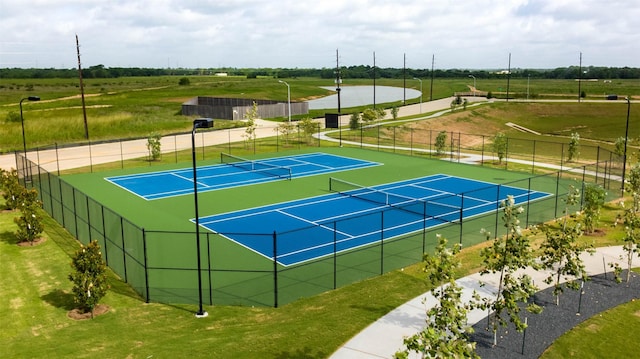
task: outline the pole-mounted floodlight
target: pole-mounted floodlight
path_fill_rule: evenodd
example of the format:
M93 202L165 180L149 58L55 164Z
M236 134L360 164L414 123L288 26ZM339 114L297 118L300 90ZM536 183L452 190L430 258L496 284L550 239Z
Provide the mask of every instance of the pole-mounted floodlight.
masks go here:
M288 121L291 122L291 104L290 89L290 85L286 82L281 80L277 81L284 84L287 86L288 98Z
M420 85L420 113L422 113L422 104L423 100L422 95L422 80L416 77L415 77L412 79L419 81Z
M40 97L36 96L29 96L21 99L19 104L20 110L20 114L22 130L23 149L24 167L22 168L26 169L27 167L27 153L26 142L25 131L23 113L22 105L23 101L27 100L28 101L40 101ZM24 177L28 177L27 173Z
M209 118L198 118L193 121L192 140L192 156L193 172L194 194L195 217L196 235L197 257L198 289L199 303L198 312L194 315L198 318L203 318L208 316L207 312L203 310L202 297L202 287L201 264L200 246L199 215L198 207L197 184L195 137L196 129L201 128L209 128L213 127L213 120Z
M476 95L476 77L473 75L469 75L470 78L473 78L474 83L473 88L474 88L473 93L474 98Z
M626 167L627 159L627 149L628 135L629 127L630 111L630 107L631 103L629 97L626 97L627 105L627 109L626 126L625 133L624 152L623 159L622 184L622 196L624 196L625 184Z

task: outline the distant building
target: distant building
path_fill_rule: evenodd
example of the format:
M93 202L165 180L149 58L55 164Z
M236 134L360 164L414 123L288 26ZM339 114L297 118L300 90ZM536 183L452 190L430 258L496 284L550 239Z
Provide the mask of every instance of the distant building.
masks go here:
M227 98L199 96L193 98L182 104L182 115L189 116L197 116L217 119L234 120L240 120L244 119L244 115L247 111L251 110L254 102L258 104L258 118L288 117L288 102L284 102L269 100L255 100L240 98ZM291 115L309 114L309 104L306 102L291 102Z

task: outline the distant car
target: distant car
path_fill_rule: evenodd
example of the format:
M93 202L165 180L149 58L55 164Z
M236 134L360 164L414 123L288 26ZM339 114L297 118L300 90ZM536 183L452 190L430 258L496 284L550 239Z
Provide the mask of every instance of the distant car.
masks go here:
M609 100L618 100L618 95L614 94L610 94L606 96L606 99Z

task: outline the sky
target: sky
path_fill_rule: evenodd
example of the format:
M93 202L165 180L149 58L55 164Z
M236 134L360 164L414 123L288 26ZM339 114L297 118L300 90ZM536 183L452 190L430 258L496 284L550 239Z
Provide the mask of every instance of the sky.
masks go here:
M341 66L373 65L374 55L377 67L425 69L441 69L507 69L511 54L511 68L534 68L539 69L579 66L582 53L582 66L640 67L640 1L628 0L288 0L0 0L0 68L77 68L76 34L79 40L82 68L99 65L108 67L184 68L334 68L337 63Z

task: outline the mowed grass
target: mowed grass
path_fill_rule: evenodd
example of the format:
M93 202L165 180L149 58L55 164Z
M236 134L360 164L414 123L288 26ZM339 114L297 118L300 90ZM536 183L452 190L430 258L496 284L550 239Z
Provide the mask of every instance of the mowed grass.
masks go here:
M543 359L570 358L634 358L640 350L640 341L634 340L633 335L640 330L640 301L636 300L616 307L590 318L562 336L553 343L541 357Z
M110 306L109 312L92 320L76 321L67 317L67 312L74 307L68 278L71 256L78 247L77 241L50 219L46 219L46 242L34 247L20 247L16 245L13 220L17 212L0 212L0 289L0 299L4 304L0 309L4 324L0 332L0 355L4 358L43 357L112 358L326 358L342 344L384 314L429 289L420 264L305 299L277 308L261 308L226 306L205 307L210 316L202 320L194 318L195 306L145 303L124 283L109 272L110 291L101 302ZM563 357L575 352L577 357L627 357L629 334L640 329L640 323L637 319L638 304L634 301L632 308L604 317L596 325L587 325L583 331L595 332L592 338L584 340L581 334L558 343L562 351L556 357ZM602 245L617 244L622 229L610 227L620 207L606 205L601 226L608 235L601 237L583 237L584 241ZM463 264L460 277L481 269L479 250L489 242L463 249L459 257ZM576 351L575 346L586 346L583 355ZM538 244L543 238L538 233L533 240ZM586 347L598 346L600 351L589 351ZM609 335L627 339L611 340ZM596 354L619 353L613 356Z
M46 220L46 242L34 247L18 247L12 233L14 212L2 212L0 216L0 225L3 230L0 243L0 300L6 304L0 307L3 323L0 333L0 357L5 358L46 357L55 358L69 357L82 358L231 358L326 358L345 341L379 317L401 304L425 291L428 286L419 278L399 271L277 308L225 307L207 307L209 318L199 319L194 318L195 307L182 305L145 304L130 288L111 273L108 280L112 288L102 302L110 306L109 312L92 320L76 321L67 317L67 312L74 307L71 294L71 284L66 277L70 271L70 257L78 247L77 242L51 219Z

